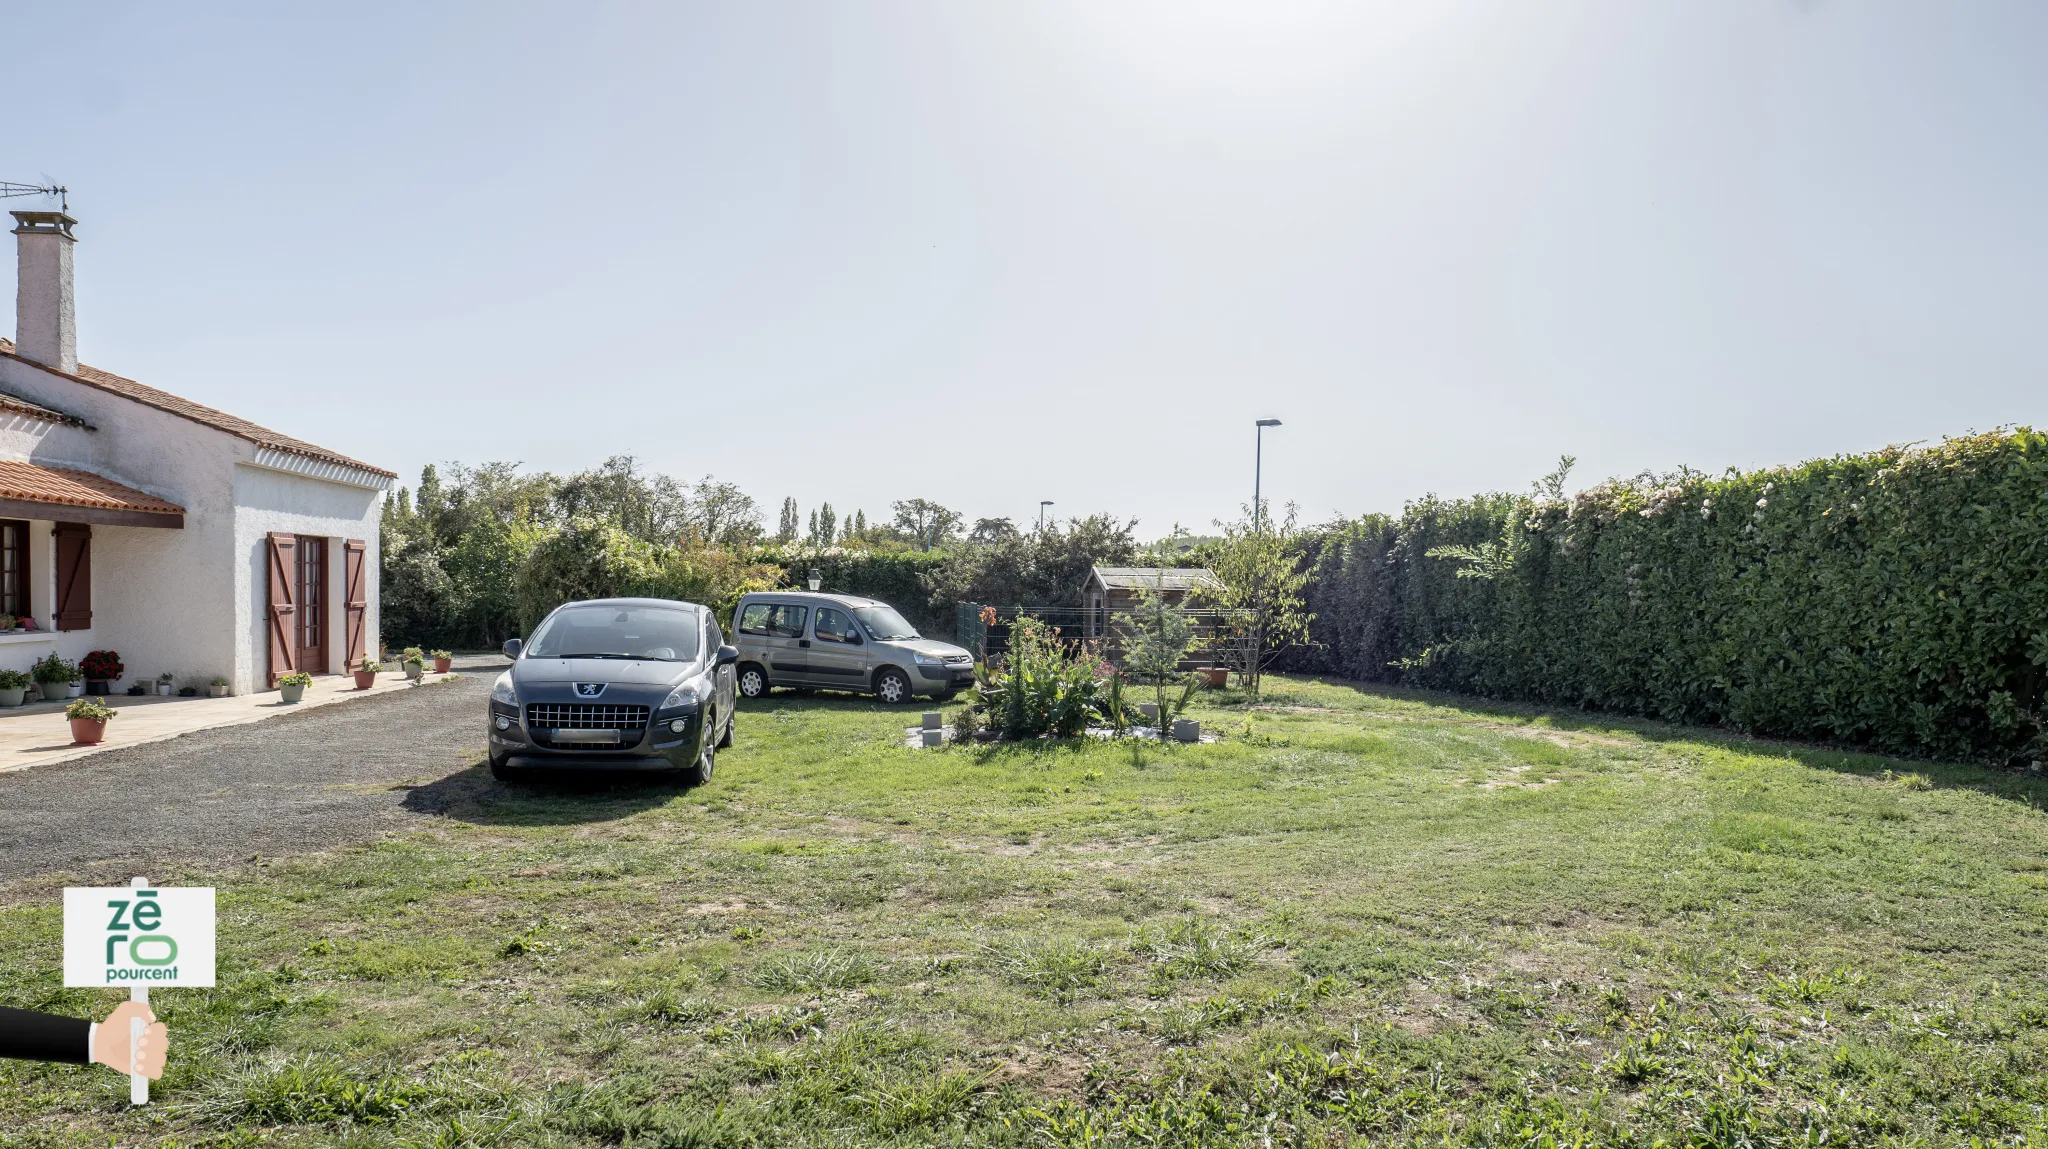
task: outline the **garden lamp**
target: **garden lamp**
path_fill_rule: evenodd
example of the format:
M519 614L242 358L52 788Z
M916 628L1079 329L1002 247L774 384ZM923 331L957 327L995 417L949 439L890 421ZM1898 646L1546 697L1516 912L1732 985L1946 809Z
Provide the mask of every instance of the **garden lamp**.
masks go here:
M814 567L807 571L807 586L810 591L816 592L820 589L822 581L821 571Z
M1040 509L1039 528L1042 532L1045 522L1045 509L1055 504L1053 500L1041 500L1039 504Z

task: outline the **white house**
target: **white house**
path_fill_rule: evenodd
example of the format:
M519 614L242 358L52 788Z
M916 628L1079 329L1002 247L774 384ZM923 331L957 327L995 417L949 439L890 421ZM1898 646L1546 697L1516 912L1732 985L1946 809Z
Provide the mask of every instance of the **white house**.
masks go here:
M53 651L74 662L93 649L118 651L131 683L173 671L181 686L224 676L238 693L274 688L277 675L293 670L334 674L378 647L378 519L394 473L78 362L73 281L74 219L59 211L13 211L19 263L16 340L0 340L0 614L32 617L38 630L0 634L0 668L24 669Z

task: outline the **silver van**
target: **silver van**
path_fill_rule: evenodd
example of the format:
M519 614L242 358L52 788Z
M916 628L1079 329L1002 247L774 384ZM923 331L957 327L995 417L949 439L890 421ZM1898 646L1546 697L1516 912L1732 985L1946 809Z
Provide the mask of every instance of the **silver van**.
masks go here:
M743 595L734 611L731 641L741 653L736 669L738 694L760 699L773 687L829 688L873 694L885 702L898 703L922 694L944 701L974 683L973 656L960 647L922 637L895 609L886 603L858 597L804 592L759 592Z

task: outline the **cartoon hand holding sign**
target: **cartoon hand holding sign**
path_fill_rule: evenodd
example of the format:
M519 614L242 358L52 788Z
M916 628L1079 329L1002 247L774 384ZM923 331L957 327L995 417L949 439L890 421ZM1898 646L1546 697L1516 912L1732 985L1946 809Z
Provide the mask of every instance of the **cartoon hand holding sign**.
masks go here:
M168 1044L167 1027L156 1021L148 1002L149 989L179 986L212 987L215 983L215 891L211 888L148 889L145 878L137 878L129 888L67 888L64 892L64 984L68 987L129 986L132 1000L116 1008L103 1024L21 1010L0 1009L0 1055L79 1064L97 1062L131 1075L131 1102L141 1105L148 1101L148 1081L162 1075Z

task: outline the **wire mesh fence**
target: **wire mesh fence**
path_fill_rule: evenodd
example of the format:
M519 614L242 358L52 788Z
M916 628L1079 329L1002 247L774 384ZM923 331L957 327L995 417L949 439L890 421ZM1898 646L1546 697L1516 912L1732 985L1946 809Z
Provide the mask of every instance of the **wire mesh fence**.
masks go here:
M975 654L978 659L1001 659L1008 651L1013 621L1020 615L1035 619L1055 629L1060 640L1077 644L1091 644L1109 661L1120 666L1132 629L1126 619L1105 607L1007 605L961 602L956 607L954 630L957 643ZM1184 608L1195 632L1195 643L1182 663L1183 669L1238 666L1232 657L1237 639L1229 624L1232 612L1215 608Z

